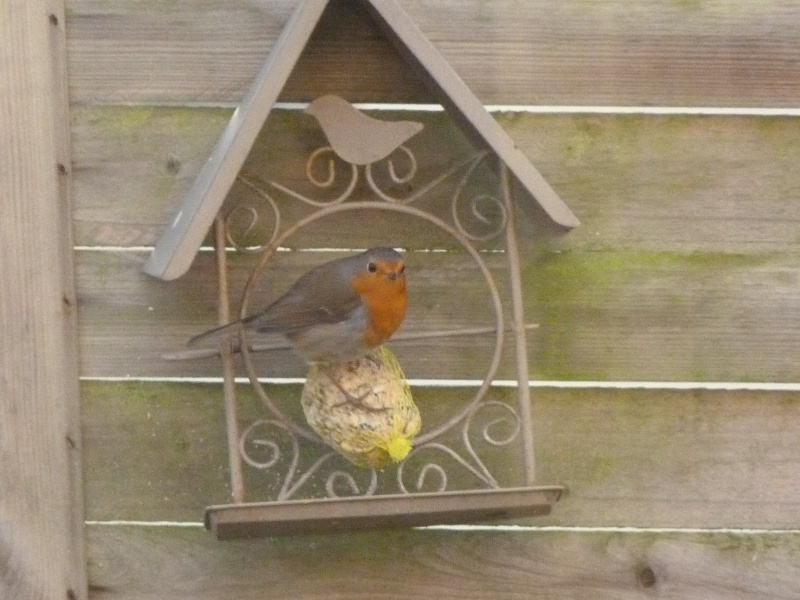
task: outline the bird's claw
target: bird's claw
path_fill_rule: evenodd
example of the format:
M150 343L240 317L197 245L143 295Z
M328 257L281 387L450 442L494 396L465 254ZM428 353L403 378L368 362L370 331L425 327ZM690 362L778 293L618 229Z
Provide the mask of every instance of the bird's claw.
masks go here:
M370 351L365 354L363 358L371 362L375 366L379 368L383 366L383 364L374 351Z

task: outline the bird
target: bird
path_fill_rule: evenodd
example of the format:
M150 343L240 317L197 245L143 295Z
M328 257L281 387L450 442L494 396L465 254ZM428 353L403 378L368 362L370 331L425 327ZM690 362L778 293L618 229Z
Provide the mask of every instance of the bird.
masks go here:
M411 121L386 121L374 119L364 114L339 96L329 94L316 98L304 111L317 119L333 150L340 158L354 165L366 165L384 159L410 138L423 129L423 123Z
M284 335L290 344L308 363L325 367L342 364L360 358L389 339L405 319L408 302L404 259L400 253L390 247L374 247L356 255L327 262L312 269L299 278L285 293L262 310L237 321L203 332L189 340L190 346L206 338L236 333L243 329L260 333L276 333Z

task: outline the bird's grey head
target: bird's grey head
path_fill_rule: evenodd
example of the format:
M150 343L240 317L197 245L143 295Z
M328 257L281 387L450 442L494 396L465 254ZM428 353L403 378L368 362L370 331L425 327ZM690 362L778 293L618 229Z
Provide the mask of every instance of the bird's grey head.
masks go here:
M376 247L366 250L363 254L368 260L380 260L386 262L402 262L403 258L402 254L394 249L389 247Z
M353 258L356 265L356 269L361 272L384 274L391 280L403 278L405 269L403 256L397 251L389 247L374 247Z

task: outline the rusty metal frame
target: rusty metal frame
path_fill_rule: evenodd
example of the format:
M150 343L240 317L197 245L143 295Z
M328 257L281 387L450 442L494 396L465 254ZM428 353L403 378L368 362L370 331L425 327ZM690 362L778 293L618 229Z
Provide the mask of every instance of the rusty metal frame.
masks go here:
M242 246L228 217L217 216L215 231L219 284L219 322L231 321L226 259L228 246L262 255L243 291L240 316L248 315L251 297L258 280L269 267L276 252L293 234L315 221L341 212L370 210L389 211L428 221L457 241L479 266L495 311L495 328L468 328L453 331L425 332L424 337L494 333L494 351L483 382L462 410L443 423L420 434L409 457L394 469L397 493L376 495L379 479L388 475L359 468L330 470L325 480L326 498L300 498L304 485L331 465L336 454L306 426L292 420L272 401L259 379L251 354L256 350L244 331L238 345L252 386L264 406L266 416L239 430L235 396L233 350L229 341L221 349L233 504L207 508L205 525L221 538L379 526L399 526L455 522L502 516L528 516L546 514L561 495L561 487L535 487L536 468L527 353L527 332L532 326L524 321L519 255L510 176L505 163L485 150L456 162L434 179L420 186L411 197L396 198L377 185L372 163L362 167L350 164L344 190L331 200L317 200L290 188L277 180L259 181L240 175L236 181L262 198L275 219L270 238L257 248ZM491 202L499 219L488 233L474 234L459 219L457 207L478 166L494 159L499 177L499 197L483 195L469 199L472 213L485 222L479 203ZM498 447L520 441L524 462L524 481L522 487L502 488L475 450L471 440L477 428L482 441ZM503 236L508 264L511 312L507 325L496 282L474 243ZM486 398L500 364L506 329L511 333L516 356L517 392L516 406ZM434 460L425 463L412 486L407 482L406 463L425 452L443 455L473 475L478 485L474 490L449 492L447 471ZM288 462L277 497L267 502L245 503L245 469L270 470ZM450 223L411 204L434 188L457 176ZM338 177L333 158L328 159L326 177L315 177L314 163L334 151L326 146L312 152L306 164L306 179L316 189L327 191ZM312 213L283 229L277 195L312 206ZM391 183L400 184L410 181L418 169L414 153L406 146L398 147L410 167L400 176L390 156L385 167ZM321 453L311 466L299 467L300 444L317 444ZM369 201L352 201L351 195L361 177L378 199ZM455 449L442 441L443 434L460 429L461 448ZM481 427L476 421L487 409L502 414ZM289 441L290 456L284 456L275 435ZM420 492L433 478L438 481L437 492ZM353 495L341 496L338 490L344 487ZM505 425L505 434L492 433Z

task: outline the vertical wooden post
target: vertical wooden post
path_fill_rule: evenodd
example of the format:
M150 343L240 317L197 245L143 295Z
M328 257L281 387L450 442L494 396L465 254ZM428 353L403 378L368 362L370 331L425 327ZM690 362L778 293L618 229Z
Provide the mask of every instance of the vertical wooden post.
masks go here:
M3 0L0 4L0 196L0 238L3 250L0 265L0 598L20 600L69 600L86 598L82 491L80 475L80 426L74 280L72 258L68 101L65 81L64 0Z

